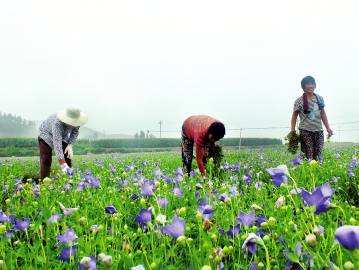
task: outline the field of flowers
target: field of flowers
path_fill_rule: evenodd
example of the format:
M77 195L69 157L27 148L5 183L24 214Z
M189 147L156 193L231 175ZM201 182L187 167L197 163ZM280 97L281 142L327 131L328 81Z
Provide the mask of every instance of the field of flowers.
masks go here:
M40 183L25 176L35 174L39 168L36 160L4 160L0 166L0 182L2 190L2 202L0 212L0 269L204 269L359 269L359 195L358 148L353 147L339 150L326 149L324 164L305 162L288 154L283 150L274 149L233 151L226 152L221 172L214 173L213 165L208 165L208 176L204 178L194 171L190 177L182 175L180 155L175 153L157 153L128 156L101 156L76 158L73 175L64 175L55 171L51 178Z

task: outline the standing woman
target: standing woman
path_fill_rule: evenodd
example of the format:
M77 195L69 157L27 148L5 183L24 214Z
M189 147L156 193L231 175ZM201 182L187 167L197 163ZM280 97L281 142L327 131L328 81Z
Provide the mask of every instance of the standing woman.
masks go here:
M300 133L301 151L308 160L312 160L313 159L322 162L323 159L322 154L324 143L324 134L322 124L323 121L329 137L333 135L333 132L330 127L326 113L324 108L325 106L323 97L320 96L314 92L316 85L315 78L308 76L301 80L301 86L304 92L303 95L296 100L294 105L294 109L291 120L291 133L295 133L296 123L299 114L300 120L299 129Z
M193 151L193 147L196 146L196 159L198 167L202 175L206 175L205 165L207 158L209 150L213 149L215 145L215 142L223 138L225 134L225 127L223 123L209 116L203 115L197 115L187 118L184 122L182 128L182 160L185 173L190 174L192 167Z
M40 178L43 179L50 175L52 160L52 149L54 149L55 154L63 172L68 174L72 174L72 168L71 170L73 154L72 144L76 141L79 134L79 128L85 124L86 124L88 117L80 109L74 108L68 108L64 110L52 115L42 122L39 129L40 133L38 138L40 154Z

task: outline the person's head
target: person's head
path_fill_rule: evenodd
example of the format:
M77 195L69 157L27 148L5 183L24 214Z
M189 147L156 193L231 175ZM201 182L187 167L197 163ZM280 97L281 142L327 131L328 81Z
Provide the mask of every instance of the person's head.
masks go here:
M209 127L208 132L208 138L211 142L215 142L223 138L225 134L225 127L223 123L219 122L215 122Z
M311 76L307 76L303 78L301 82L301 86L304 92L309 93L313 93L316 87L316 83L315 79Z

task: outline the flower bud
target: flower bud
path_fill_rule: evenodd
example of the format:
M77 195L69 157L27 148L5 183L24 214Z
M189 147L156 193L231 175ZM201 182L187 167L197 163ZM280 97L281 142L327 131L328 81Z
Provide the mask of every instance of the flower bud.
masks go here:
M268 235L264 235L266 236L263 236L262 240L263 238L263 241L268 242L270 241L270 236Z
M355 218L351 217L349 221L350 224L352 225L356 225L357 222Z
M354 269L355 266L354 265L351 261L347 261L346 263L345 261L344 268L344 269L349 270Z
M324 232L324 228L323 227L319 225L320 226L315 226L313 230L313 232L316 236L320 237L318 236L323 236Z
M180 215L184 215L185 214L187 210L186 207L182 207L178 210L178 214Z
M3 234L6 230L6 226L4 224L0 224L0 234Z
M273 225L276 223L276 219L274 217L270 217L268 220L268 224L272 226Z
M211 236L211 240L214 242L215 242L219 239L218 238L216 234L212 234Z
M308 234L305 239L306 243L313 247L317 244L317 242L315 234Z
M183 234L181 237L180 235L177 239L177 242L182 245L184 245L186 242L186 238Z

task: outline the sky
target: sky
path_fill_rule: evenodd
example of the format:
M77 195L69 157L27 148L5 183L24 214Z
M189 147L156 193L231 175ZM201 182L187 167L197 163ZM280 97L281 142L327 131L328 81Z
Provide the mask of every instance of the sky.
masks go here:
M165 0L95 1L87 0L37 1L23 0L0 1L0 111L16 114L26 118L41 121L51 114L68 106L79 106L89 115L88 127L111 134L116 133L134 134L141 129L155 132L159 130L158 121L163 120L163 137L177 137L183 120L192 114L208 114L224 122L229 136L239 136L239 128L285 127L289 125L294 102L302 93L300 82L305 75L313 75L317 81L316 92L324 97L328 116L337 141L359 141L359 34L359 2L354 0L283 0L259 1ZM243 136L254 137L274 137L283 138L290 130L284 129L243 129Z

